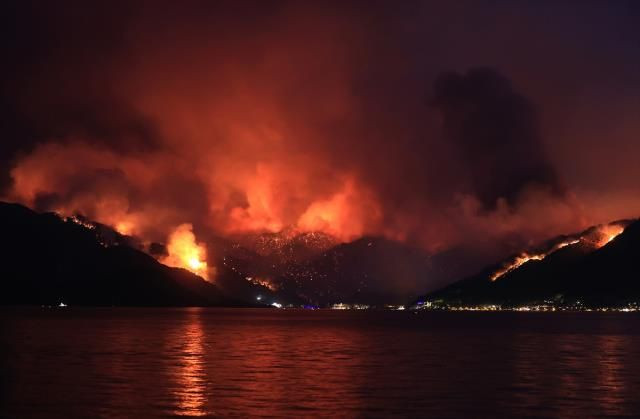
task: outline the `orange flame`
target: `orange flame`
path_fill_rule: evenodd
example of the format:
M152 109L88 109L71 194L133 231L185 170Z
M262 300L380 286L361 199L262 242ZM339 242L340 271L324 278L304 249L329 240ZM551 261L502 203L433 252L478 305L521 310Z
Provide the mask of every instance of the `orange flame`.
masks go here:
M124 220L116 223L114 227L117 232L123 235L132 235L135 230L135 225L132 221Z
M503 276L517 269L528 261L535 260L542 260L552 253L567 246L580 242L579 238L574 240L564 241L553 246L552 248L545 252L531 254L524 252L514 258L513 260L491 275L491 281L494 281Z
M255 285L259 285L268 289L271 291L277 291L279 287L275 284L272 282L270 278L254 277L246 277L245 279L249 282Z
M620 234L624 231L624 227L620 225L616 224L605 225L601 226L598 230L598 236L597 240L595 244L597 248L603 247L614 239Z
M201 243L197 243L191 224L182 224L171 233L167 247L168 255L160 260L160 262L169 266L183 268L190 271L208 281L210 270L206 261L206 249L205 245Z
M361 236L365 233L367 220L379 220L381 213L376 201L369 196L365 190L358 189L352 179L348 179L341 190L325 200L317 200L311 203L303 214L298 219L297 226L301 231L310 232L323 232L344 241L348 241Z
M542 260L550 254L564 247L583 241L591 244L597 248L603 247L614 239L624 231L624 225L613 223L599 226L595 232L589 233L577 239L572 240L559 243L554 246L549 250L545 252L531 254L524 252L517 256L511 261L495 272L491 276L491 281L494 281L507 274L517 269L525 263L531 260Z

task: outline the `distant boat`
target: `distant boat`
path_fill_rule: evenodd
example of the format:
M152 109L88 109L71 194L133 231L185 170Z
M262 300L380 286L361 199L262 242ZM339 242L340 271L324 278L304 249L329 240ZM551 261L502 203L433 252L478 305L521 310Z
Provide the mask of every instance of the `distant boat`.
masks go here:
M67 306L65 303L61 302L59 302L61 303L57 306L62 308L64 307L68 307Z

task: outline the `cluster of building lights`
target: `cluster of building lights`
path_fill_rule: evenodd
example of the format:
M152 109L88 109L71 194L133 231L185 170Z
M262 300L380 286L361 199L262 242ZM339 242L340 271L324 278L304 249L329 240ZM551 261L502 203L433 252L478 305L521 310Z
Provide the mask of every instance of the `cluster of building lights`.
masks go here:
M573 312L577 311L596 312L635 312L640 311L640 303L630 303L624 306L606 307L593 307L585 306L582 302L578 301L570 304L554 304L546 302L540 303L533 303L521 305L508 305L489 304L463 305L447 304L424 301L411 308L418 310L449 311L502 311L525 312L553 312L560 311Z
M364 304L357 304L337 303L326 307L326 309L335 310L388 310L401 311L407 308L403 305L390 305L376 306ZM284 305L282 303L274 302L268 304L266 301L265 304L275 308L298 309L319 309L320 307L312 305L296 305L292 304ZM261 295L258 295L255 300L263 303L265 298Z
M376 306L364 304L355 304L337 303L330 306L329 308L333 310L366 310L373 309L377 310L381 309L388 310L404 310L407 308L403 305L389 305L389 304L381 306Z
M354 304L336 303L329 307L330 309L335 310L366 310L371 308L371 306L370 305L362 304Z

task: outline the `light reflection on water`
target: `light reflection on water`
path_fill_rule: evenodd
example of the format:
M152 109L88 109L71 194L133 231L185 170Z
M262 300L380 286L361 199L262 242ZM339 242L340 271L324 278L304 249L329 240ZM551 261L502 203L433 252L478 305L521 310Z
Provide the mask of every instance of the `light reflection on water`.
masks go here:
M168 379L173 381L172 389L175 400L175 414L189 416L204 416L210 413L205 410L205 404L207 396L206 383L206 367L204 353L204 335L201 318L201 310L193 309L187 312L185 322L168 335L167 340L171 353L175 354L166 367Z
M638 397L633 394L625 394L626 385L624 381L625 377L624 372L625 367L624 360L627 355L627 351L631 349L626 347L627 341L623 336L615 335L605 335L597 337L596 344L597 369L598 377L596 381L599 386L596 396L602 410L606 415L623 415L625 410L620 407L624 405L625 397Z
M640 415L640 317L633 314L481 313L427 313L248 310L194 309L120 309L16 310L4 312L0 339L3 370L0 417L28 417L269 416L521 416L571 416L575 417Z

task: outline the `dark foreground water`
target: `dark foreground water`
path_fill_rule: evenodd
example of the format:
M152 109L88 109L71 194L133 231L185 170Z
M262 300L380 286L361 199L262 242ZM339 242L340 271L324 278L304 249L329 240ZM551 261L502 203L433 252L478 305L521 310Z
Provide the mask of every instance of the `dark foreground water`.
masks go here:
M611 314L523 313L441 313L302 311L235 309L20 309L0 311L2 327L0 334L2 372L0 400L0 417L46 417L255 416L429 417L566 416L578 417L640 415L640 316L630 313Z

